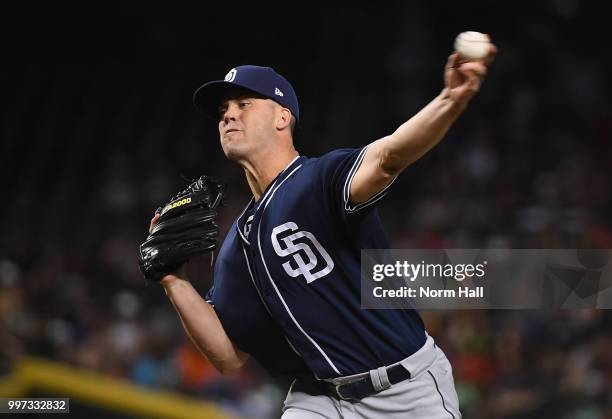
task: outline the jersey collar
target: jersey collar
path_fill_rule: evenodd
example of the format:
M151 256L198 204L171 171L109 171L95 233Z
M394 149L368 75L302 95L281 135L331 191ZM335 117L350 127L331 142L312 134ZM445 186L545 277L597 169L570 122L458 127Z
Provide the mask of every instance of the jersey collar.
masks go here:
M265 190L260 200L255 203L254 197L251 198L239 217L237 218L236 227L238 234L245 243L249 244L248 235L245 235L244 226L245 228L246 219L245 215L248 213L253 216L258 211L261 204L265 202L272 190L273 191L276 184L283 181L285 177L289 174L297 164L305 158L302 156L298 155L286 166L268 186ZM254 211L249 211L254 204L256 206Z
M268 186L264 192L264 193L259 201L257 201L257 210L261 204L266 201L267 197L274 188L275 185L283 180L286 175L291 172L290 168L291 170L297 164L298 160L300 160L302 156L298 155L286 166Z

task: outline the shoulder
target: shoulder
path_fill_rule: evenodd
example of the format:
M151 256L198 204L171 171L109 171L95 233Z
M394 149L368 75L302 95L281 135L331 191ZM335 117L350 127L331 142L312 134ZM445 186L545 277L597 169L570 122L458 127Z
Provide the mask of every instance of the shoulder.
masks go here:
M355 163L359 160L359 156L362 155L365 148L344 148L333 150L318 157L305 158L303 162L303 167L309 169L308 171L314 171L322 174L329 175L333 172L342 171L346 168L347 165L351 165Z
M362 148L342 148L330 151L318 157L313 158L309 158L308 161L317 164L325 163L330 162L336 162L344 160L355 156L359 154L359 152L363 150Z
M300 193L306 191L310 193L327 192L331 190L340 191L351 173L355 171L364 155L365 147L363 148L348 148L336 149L318 157L310 157L302 156L296 163L295 167L291 167L287 169L287 174L281 177L279 186L284 185L284 189L290 189L293 194Z

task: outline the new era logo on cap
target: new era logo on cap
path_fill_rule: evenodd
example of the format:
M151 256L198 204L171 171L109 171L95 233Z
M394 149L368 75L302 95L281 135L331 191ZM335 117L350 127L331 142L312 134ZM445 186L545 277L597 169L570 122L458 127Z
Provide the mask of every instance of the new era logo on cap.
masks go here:
M222 98L229 90L235 86L239 86L275 101L284 107L288 108L296 119L299 120L299 106L297 97L291 84L281 75L276 72L273 68L250 65L245 65L233 68L228 72L223 80L217 80L209 82L201 86L194 94L193 100L195 105L198 109L214 118L218 118L218 109Z

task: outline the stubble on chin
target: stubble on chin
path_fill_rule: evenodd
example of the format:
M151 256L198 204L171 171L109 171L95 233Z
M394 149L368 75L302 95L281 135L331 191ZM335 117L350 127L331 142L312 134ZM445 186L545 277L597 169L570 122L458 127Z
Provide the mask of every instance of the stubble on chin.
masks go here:
M241 147L236 147L236 145L227 143L226 144L222 144L222 149L227 159L233 162L239 162L244 156L244 150L241 150Z

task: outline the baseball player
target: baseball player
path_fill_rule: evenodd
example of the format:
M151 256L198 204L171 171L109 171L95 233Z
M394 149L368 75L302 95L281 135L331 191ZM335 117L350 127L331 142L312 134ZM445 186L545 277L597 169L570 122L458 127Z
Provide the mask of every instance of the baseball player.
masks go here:
M206 83L193 94L196 108L217 119L221 146L227 158L242 167L253 196L227 233L214 267L214 284L204 300L189 282L184 266L160 281L178 313L189 336L204 355L222 373L239 369L251 355L273 375L288 374L295 377L284 404L282 418L461 418L450 363L426 331L416 310L367 310L360 308L360 249L389 247L376 208L400 173L438 143L480 87L497 49L492 45L487 59L464 63L455 52L449 57L445 70L445 87L435 99L391 134L362 148L334 150L316 159L303 156L294 148L292 132L300 117L298 99L290 83L271 68L248 65L232 68L223 80ZM157 213L152 220L152 228L160 217Z

